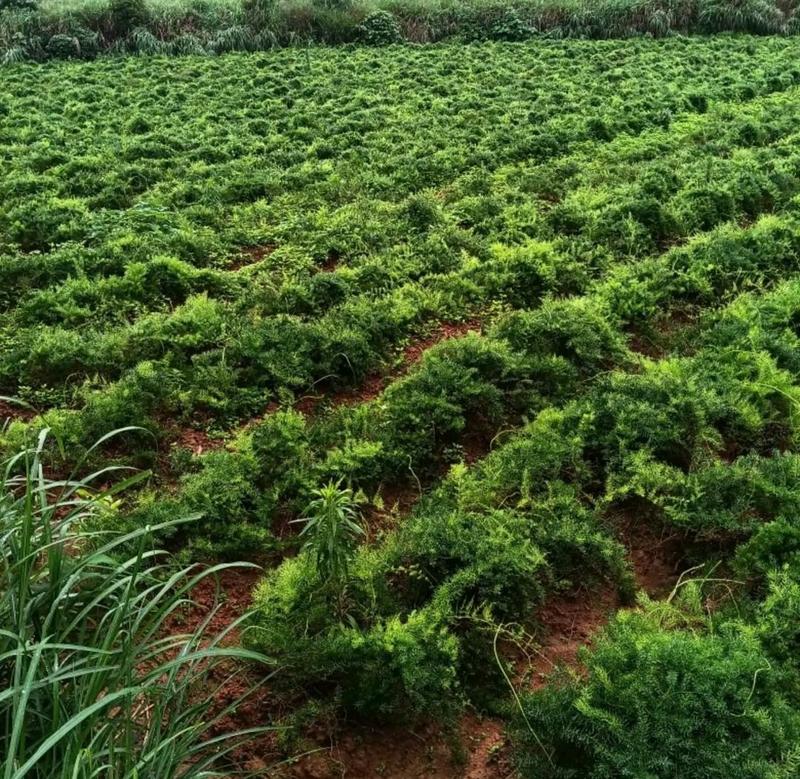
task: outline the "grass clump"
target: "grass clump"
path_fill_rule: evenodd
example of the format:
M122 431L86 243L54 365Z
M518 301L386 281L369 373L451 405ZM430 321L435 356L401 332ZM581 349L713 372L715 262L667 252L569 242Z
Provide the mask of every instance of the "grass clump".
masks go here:
M94 486L119 475L107 468L85 479L47 477L42 457L48 433L44 430L33 448L25 449L4 463L0 491L0 656L0 762L5 776L53 778L159 776L206 777L225 773L231 751L262 728L220 736L216 729L241 701L209 707L217 686L215 673L242 674L246 663L265 661L260 655L231 646L228 640L240 619L218 633L209 627L221 604L216 603L197 625L182 633L174 628L175 619L191 604L194 588L224 570L225 566L177 568L168 554L151 547L151 528L144 527L127 534L102 530L117 507L119 492L140 477L126 478L107 491ZM167 525L177 525L189 520L169 518Z

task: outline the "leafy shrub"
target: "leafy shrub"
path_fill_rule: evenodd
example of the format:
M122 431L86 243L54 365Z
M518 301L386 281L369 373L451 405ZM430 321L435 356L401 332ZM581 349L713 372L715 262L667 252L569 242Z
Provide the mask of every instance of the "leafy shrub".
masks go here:
M327 450L324 461L319 464L319 471L323 479L342 478L347 482L363 490L374 490L386 475L386 459L383 454L384 446L382 441L349 438L340 445Z
M457 640L448 630L447 621L432 608L410 613L405 619L394 617L379 623L367 633L353 630L339 630L322 643L326 666L336 669L342 681L341 698L344 708L362 717L383 719L388 722L434 716L441 720L449 719L463 704L456 675L459 653Z
M416 231L423 232L442 221L441 205L432 193L415 193L402 205L403 215L411 228Z
M617 373L600 382L592 397L585 435L590 452L597 451L606 468L620 467L627 456L645 449L667 464L686 469L703 457L708 448L719 449L720 436L711 424L716 398L687 372L688 365L677 360L665 360L647 367L646 372L636 375Z
M308 476L311 460L311 456L305 420L301 414L292 410L280 410L269 415L262 423L255 427L251 437L251 447L258 464L259 483L263 485L271 485L275 502L284 498L305 497L309 489Z
M699 22L710 31L719 31L726 30L740 32L746 31L767 34L772 34L782 31L784 23L784 15L775 4L767 0L704 0L700 5Z
M793 572L781 571L774 571L769 574L767 594L758 611L757 618L757 628L760 638L771 654L784 662L790 662L797 667L800 656L800 584Z
M411 374L403 382L390 386L385 395L386 455L396 458L398 468L408 468L408 463L426 465L449 443L455 443L470 418L476 426L480 420L495 424L503 415L503 397L499 385L512 379L515 366L513 355L501 346L474 335L444 343L426 355L419 369Z
M532 543L530 526L526 518L511 511L492 511L481 514L470 514L454 511L445 506L437 510L435 503L408 522L391 550L395 564L403 568L424 571L425 580L414 583L404 595L414 606L425 593L441 606L457 613L472 607L486 608L499 619L518 619L543 597L542 581L547 577L547 567L543 553Z
M691 225L697 230L708 230L720 223L732 220L736 212L736 203L733 193L717 187L706 186L693 188L683 191L676 197L673 205L678 219L682 222Z
M547 408L505 444L485 457L475 471L462 474L454 482L457 487L457 499L460 510L471 510L491 503L499 505L509 504L528 509L548 493L549 485L562 481L575 481L579 483L588 478L587 467L583 460L584 441L576 423L583 409L576 404L572 404L565 409Z
M146 27L150 18L150 13L144 0L110 0L110 12L111 20L115 33L120 37L124 37L137 28Z
M759 532L763 523L783 515L790 516L799 509L800 493L795 486L800 462L795 455L777 455L773 457L750 455L738 458L734 463L713 462L688 474L679 469L656 462L647 452L640 452L628 460L608 481L608 499L615 499L634 496L646 499L663 510L665 518L675 525L714 537L722 534L741 539L753 531Z
M51 37L47 43L46 50L49 56L56 58L61 58L66 59L80 56L80 45L77 38L64 34L59 34Z
M493 335L506 340L514 350L527 354L551 354L566 358L580 369L582 373L592 374L618 363L626 356L626 349L620 333L591 299L577 298L562 300L547 300L537 310L513 312L500 320L493 331Z
M272 515L275 505L271 496L259 491L253 477L258 471L258 464L253 454L245 449L239 452L217 451L205 455L202 469L186 476L182 496L182 500L187 509L202 514L201 535L206 544L212 541L216 553L224 557L233 557L258 549L269 549L273 538L270 531Z
M45 46L46 55L53 58L64 59L76 58L87 59L93 59L99 52L99 34L83 27L78 27L66 34L57 34L50 37Z
M358 27L358 32L361 40L368 45L379 46L402 42L402 35L398 21L392 13L384 10L377 10L369 14Z
M754 533L753 537L737 550L735 562L738 570L745 576L762 579L775 570L785 570L796 576L800 575L800 526L794 521L783 517L762 526Z
M795 281L790 280L781 283L773 290L765 294L755 295L745 294L740 296L719 315L703 341L711 347L719 347L747 340L756 348L763 349L775 358L778 367L787 370L794 376L800 375L800 336L794 324L800 316L800 285Z
M580 502L573 487L554 482L549 485L548 495L536 501L524 513L529 524L532 540L544 553L548 566L548 587L563 589L582 587L593 578L598 581L611 579L617 586L623 600L631 601L635 590L635 584L626 560L626 550L620 542L610 536L600 517Z
M522 20L516 10L512 8L505 11L492 25L489 31L488 37L493 40L510 41L521 41L526 40L532 36L534 31L526 22Z
M500 300L518 308L533 306L548 292L556 286L559 258L555 256L551 245L535 242L531 242L522 247L492 246L493 262L483 264L474 270L474 279L485 288L490 299Z
M451 712L461 704L456 678L458 643L448 630L449 616L430 609L415 611L403 619L395 617L383 621L374 610L385 596L380 594L384 586L373 554L366 553L355 558L348 593L350 604L348 620L343 623L323 593L313 557L305 552L267 575L255 594L256 615L247 634L249 643L279 658L286 669L285 679L308 690L333 690L345 709L359 716L392 720Z
M275 0L243 0L243 9L246 21L249 26L257 30L261 30L267 26L272 20L276 6Z

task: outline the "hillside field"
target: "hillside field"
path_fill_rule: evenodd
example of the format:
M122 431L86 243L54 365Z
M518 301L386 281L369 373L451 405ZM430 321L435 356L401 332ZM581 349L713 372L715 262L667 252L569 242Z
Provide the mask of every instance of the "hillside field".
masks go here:
M800 776L800 75L800 37L724 36L296 48L208 57L125 57L12 64L0 70L0 390L4 425L0 447L9 458L48 428L41 468L56 479L70 471L132 465L146 476L88 518L92 533L146 533L186 565L246 559L262 569L223 569L221 625L252 609L230 634L277 669L248 705L229 712L236 726L280 725L220 757L224 777L237 768L270 777L517 777L521 779L791 779ZM225 683L208 696L229 703Z

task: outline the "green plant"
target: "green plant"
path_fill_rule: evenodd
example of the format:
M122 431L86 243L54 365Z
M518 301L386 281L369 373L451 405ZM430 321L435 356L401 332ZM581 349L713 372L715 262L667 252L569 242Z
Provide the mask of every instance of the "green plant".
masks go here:
M9 9L15 9L32 10L37 7L37 0L0 0L0 12Z
M111 0L109 8L112 23L115 33L123 38L137 28L145 27L150 19L148 8L144 0Z
M768 649L778 660L791 663L797 668L800 649L800 583L792 571L776 570L769 573L767 593L763 602L759 606L757 618L757 628L760 638Z
M358 27L358 33L362 41L368 45L379 46L402 42L402 34L396 18L390 12L383 10L377 10L368 15Z
M276 6L275 0L243 0L242 7L248 25L255 30L262 30L272 21Z
M80 45L76 37L70 35L58 34L50 38L46 45L46 51L51 57L66 59L79 56L80 52Z
M785 17L777 5L767 0L704 0L700 5L699 22L708 29L714 31L726 30L737 31L750 31L766 34L781 32L785 23Z
M522 699L522 712L515 724L518 764L523 777L584 777L591 779L614 776L684 777L688 779L733 775L755 779L786 768L791 747L800 732L800 718L787 693L788 675L768 661L752 629L731 623L715 633L693 630L675 630L661 624L656 607L648 614L622 613L584 656L588 674L585 681L573 675Z
M774 521L761 525L747 542L741 545L736 554L735 563L740 574L754 579L763 581L773 570L784 570L794 576L800 576L800 527L795 520L781 517Z
M562 597L587 610L591 626L617 597L629 604L647 539L664 529L659 564L680 543L681 564L730 561L740 583L700 604L698 587L682 580L677 593L695 592L697 604L713 608L684 614L662 602L657 630L633 629L546 711L542 734L564 765L558 769L604 777L736 772L711 734L741 758L744 774L791 777L800 457L800 37L684 36L698 30L702 0L523 1L512 9L478 1L386 5L406 38L424 42L462 35L473 40L435 46L313 46L314 42L357 43L357 27L378 5L294 0L263 6L263 22L224 0L209 4L148 2L149 18L120 39L106 7L2 12L0 48L46 59L46 41L94 30L99 51L185 56L112 57L89 65L75 62L5 67L0 99L0 390L26 398L36 411L1 404L0 450L11 453L45 422L60 434L44 449L43 467L66 471L86 454L87 469L110 461L153 465L154 476L129 500L96 520L99 529L151 527L154 540L188 559L280 555L257 590L258 612L244 636L285 670L274 681L290 699L321 698L329 711L391 720L456 713L468 701L500 712L496 696L509 646L529 626L558 629ZM141 426L92 449L95 437L110 426ZM537 32L538 45L485 40ZM360 520L357 493L374 497ZM170 523L174 516L204 516L192 525Z
M217 672L241 674L247 662L264 663L262 655L224 644L244 615L219 633L210 627L221 605L216 602L197 625L184 634L174 631L173 621L192 601L194 589L231 566L177 568L166 553L152 547L151 532L164 528L140 527L126 534L112 530L120 492L146 475L128 477L106 490L97 490L94 485L117 477L113 469L104 469L83 480L45 477L43 457L48 431L42 430L35 447L21 451L4 463L0 493L0 658L0 764L7 777L172 776L205 777L225 770L227 757L236 746L263 727L221 736L216 731L243 698L208 708L208 696L214 697ZM174 527L190 520L172 517L166 524Z
M314 557L318 577L324 586L332 591L337 603L341 604L349 576L350 563L357 543L364 531L358 523L357 498L350 488L342 487L341 481L337 483L331 482L313 491L311 500L306 508L303 518L295 521L303 523L299 536L304 539L303 550Z
M522 20L517 12L512 8L505 11L501 17L494 22L489 31L488 37L495 40L514 41L522 41L528 39L533 35L534 31L526 22Z
M362 558L355 561L352 580L353 598L364 608L351 611L351 619L343 620L331 611L329 600L320 591L314 558L304 552L267 575L255 593L256 610L247 634L249 644L279 659L285 672L277 681L288 681L293 689L321 689L333 692L335 702L347 712L374 720L393 722L434 715L438 717L452 715L464 703L458 681L459 641L449 628L453 618L450 612L436 608L425 608L402 617L382 618L374 612L374 597L385 587L371 561Z

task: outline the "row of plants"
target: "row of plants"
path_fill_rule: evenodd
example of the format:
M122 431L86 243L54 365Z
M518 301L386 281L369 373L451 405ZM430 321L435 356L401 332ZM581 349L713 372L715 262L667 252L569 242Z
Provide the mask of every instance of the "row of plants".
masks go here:
M411 196L395 205L381 203L376 214L364 213L365 203L347 204L333 216L334 231L344 219L366 222L345 239L332 233L328 224L308 225L302 235L281 236L281 248L270 247L268 267L244 274L215 267L195 267L189 259L165 255L135 262L128 256L111 257L103 268L96 268L94 252L76 256L75 246L59 264L49 253L6 265L9 299L16 303L8 322L20 331L42 324L70 329L109 328L151 312L181 305L191 296L204 293L217 300L240 302L266 316L280 315L317 316L341 302L363 294L375 295L456 265L455 251L466 250L480 258L488 250L479 239L512 240L524 229L528 237L554 241L565 253L580 254L590 262L600 264L611 252L639 257L723 221L754 218L764 211L779 208L796 191L797 167L794 129L798 105L793 90L699 116L693 115L670 122L666 132L648 129L649 118L642 118L643 131L633 146L609 127L601 133L618 139L585 141L577 152L548 161L511 163L494 172L491 198L471 178L457 178L439 198L431 191ZM320 275L320 259L291 256L285 240L315 243L329 240L326 257L335 256L340 265ZM24 195L6 217L10 236L25 241L32 228L19 219L38 201ZM75 178L81 167L74 160L63 172L71 177L64 195L76 195L84 186ZM548 203L520 215L515 201L522 192ZM279 262L284 276L268 286L262 272L273 274ZM19 193L20 180L12 176L7 185L8 194ZM263 287L256 302L246 294L255 282ZM44 177L35 188L36 193L59 181ZM40 289L23 292L35 272ZM212 204L222 193L206 192L203 199ZM368 263L357 255L368 252L380 255ZM782 90L794 84L792 78L773 84ZM639 164L635 175L628 175L628 167L635 159ZM452 254L434 255L436 244ZM28 175L24 189L35 194ZM87 240L75 231L71 240ZM91 222L84 229L90 233L97 229ZM101 342L94 351L108 351ZM21 290L22 299L10 298Z
M523 777L607 776L643 773L690 776L725 775L789 777L797 770L797 661L798 571L797 482L796 427L798 410L797 317L800 306L800 286L795 278L782 283L769 293L746 293L720 311L705 314L705 325L696 335L700 350L692 359L708 360L711 371L691 391L715 389L729 385L733 376L743 377L748 385L719 407L723 417L709 437L696 426L702 416L685 406L681 413L690 426L681 442L719 436L721 456L692 456L669 448L653 453L653 444L663 447L664 438L649 437L648 450L626 453L620 472L608 478L605 503L634 500L651 515L700 539L713 540L717 558L731 557L730 564L700 575L665 605L644 601L637 612L620 614L584 654L586 677L566 674L538 693L523 696L514 726L520 772ZM707 578L722 582L723 593L711 591ZM773 415L765 421L764 410L772 405ZM665 710L665 698L678 704ZM733 424L733 410L744 416Z
M203 512L202 532L193 531L197 551L236 554L259 545L267 549L276 543L271 528L287 513L296 513L308 499L310 489L324 480L344 478L373 497L384 485L421 478L429 483L446 465L464 457L464 429L472 431L470 444L481 449L499 432L550 403L574 397L587 377L631 360L624 327L635 326L643 336L659 340L658 314L665 311L713 305L745 288L764 288L799 270L800 230L795 203L782 216L768 215L749 227L723 225L649 261L620 265L595 282L584 297L553 299L545 296L575 293L573 287L543 283L548 279L566 278L572 270L549 251L520 253L517 274L498 276L512 290L524 283L528 296L516 304L535 308L496 314L486 337L472 336L443 343L430 350L416 369L394 382L373 401L335 408L308 419L289 407L273 412L235 437L229 447L192 461L176 456L177 470L186 474L177 499L164 501L157 482L133 515L135 522L157 524L172 513ZM60 433L69 458L80 455L83 440L106 425L110 416L119 423L136 421L137 407L144 421L164 386L164 375L148 364L137 369L138 386L123 382L120 394L99 394L79 413L50 412L44 416ZM14 422L3 436L11 447L39 423ZM143 433L129 433L129 445L154 446ZM498 296L498 286L487 286L486 299Z
M691 777L744 760L747 775L791 770L797 716L785 696L797 679L792 670L796 587L791 578L799 547L790 518L796 512L798 459L792 454L760 454L779 439L793 439L792 415L780 406L797 402L798 389L780 363L794 353L800 282L791 280L767 295L747 295L712 317L697 355L644 365L644 373L611 372L595 380L586 400L543 411L526 429L472 471L458 467L399 531L376 548L356 548L355 495L334 485L318 491L309 507L304 552L269 575L258 594L261 610L251 639L287 660L287 681L324 695L335 684L341 705L371 716L454 712L463 696L495 692L504 677L488 673L497 621L521 618L552 589L606 574L629 596L631 584L622 549L603 522L603 511L634 493L647 499L662 520L688 526L696 534L723 533L749 540L735 551L735 571L767 592L763 605L754 604L755 629L725 615L708 620L696 600L618 618L589 662L590 685L574 680L524 699L525 727L520 721L520 766L532 775L568 776L582 769L598 772L624 764L664 771L671 758ZM78 668L94 637L120 638L118 630L90 632L97 600L75 601L76 572L61 591L53 572L76 560L51 554L77 544L72 525L116 511L106 497L74 500L89 488L83 483L59 482L35 487L44 505L31 516L29 493L11 497L9 554L14 552L18 533L42 533L51 551L48 568L39 571L35 557L11 555L9 573L37 592L36 608L45 607L37 580L50 581L55 601L48 612L66 634L77 625L60 603L65 596L78 609L85 648L72 646ZM96 735L101 723L103 739L128 738L136 717L119 718L120 733L91 715L113 701L87 708L83 673L73 716L67 711L62 729L33 753L28 771L62 763L66 748L70 773L115 757ZM682 671L680 718L691 726L689 735L665 745L663 731L677 720L667 716L654 722L648 713L662 702L654 693L679 694L647 673L649 657ZM163 685L163 667L117 693L134 706L154 679L176 707L199 677L178 673L209 656L206 650L169 664L181 693ZM143 527L80 561L80 581L122 576L125 582L142 561L120 566L109 554L150 533ZM139 601L159 590L167 610L154 615L156 629L177 596L152 567L121 620L135 619L130 635L140 635ZM25 486L40 469L41 447L10 462L7 482ZM177 751L159 751L159 760L182 761L209 748L193 741L208 725L198 722L185 733ZM635 698L637 706L623 706L636 738L614 744L614 725L601 712ZM680 520L652 495L674 488L684 473L696 483L684 487ZM16 724L38 694L29 674L11 713ZM727 747L714 749L700 713L708 702L720 711L712 735ZM609 354L590 337L598 328L588 323L576 354ZM56 681L71 695L72 664L43 685L49 692ZM729 463L715 454L732 443L746 453ZM96 668L90 682L115 691L113 678ZM153 749L170 734L158 733L140 742ZM592 695L594 707L565 705L569 700ZM698 748L690 765L684 759L686 739ZM648 487L642 490L640 461L648 463ZM177 593L188 592L205 574L198 574ZM726 696L743 707L734 717ZM125 751L125 760L154 758ZM687 514L685 505L700 496L700 504ZM49 493L67 492L51 505ZM195 714L181 708L181 723ZM79 751L92 738L93 752ZM754 670L766 678L751 684Z
M740 612L730 606L708 615L709 588L693 582L669 605L644 603L637 612L620 614L596 640L593 650L584 654L587 676L564 678L536 694L523 696L515 727L516 760L520 776L530 778L601 777L635 775L702 777L732 775L753 779L791 777L797 773L800 719L795 704L798 686L797 648L798 580L773 569L765 598L739 597Z
M289 168L264 191L247 192L245 202L229 209L215 182L231 160L198 164L196 138L217 139L192 124L188 105L157 134L177 149L163 160L162 177L128 209L109 209L91 197L107 178L96 174L109 161L119 116L74 117L81 156L48 158L46 138L22 150L27 125L11 121L4 127L20 174L10 176L3 221L13 251L0 266L7 282L2 390L53 411L46 416L73 453L110 428L136 423L169 440L163 419L202 417L225 427L324 380L332 387L358 383L385 361L388 352L432 321L464 317L470 311L534 306L547 293L575 293L616 266L608 284L632 284L619 260L647 257L698 229L784 207L798 186L792 129L797 105L793 80L770 76L779 52L766 40L764 72L744 91L719 71L718 99L750 101L709 104L691 91L673 99L677 117L666 126L649 101L632 108L643 86L631 83L630 101L615 79L607 83L624 97L602 108L607 127L598 138L592 121L576 127L566 115L551 120L543 148L503 148L508 136L501 126L477 155L462 154L474 132L466 122L448 130L446 163L425 192L415 193L429 136L416 118L421 156L401 155L389 193L389 162L377 156L388 138L376 128L366 134L376 166L354 189L341 189L342 175L354 184L345 150L334 152L326 181L310 186L308 156L291 151L297 123L309 121L312 90L294 123L278 122L276 133L232 141L231 157L252 166L251 152ZM414 78L433 60L442 72L427 79L431 90L439 89L453 65L427 50L392 66L415 64ZM226 270L232 249L250 240L267 247L247 268ZM141 111L124 122L133 138L156 135ZM143 94L159 69L131 74L132 94ZM133 443L145 458L155 457L157 438L139 435ZM738 42L720 47L731 65L747 52ZM487 123L502 116L504 93L484 111ZM698 50L696 63L717 69L719 56ZM43 191L53 185L64 188L55 201L41 207ZM335 96L328 67L312 78ZM532 53L533 60L560 62L566 52ZM210 87L221 80L218 68L201 63ZM362 107L363 129L375 126L375 110ZM501 60L510 87L517 70L512 59ZM575 93L574 115L586 110L587 96ZM301 72L303 66L285 53L287 72ZM664 272L681 250L655 262ZM16 446L24 425L16 423L8 439ZM104 63L100 75L124 68L122 63ZM44 129L49 96L37 108ZM487 177L485 165L495 156L501 164ZM459 73L478 66L470 53ZM461 92L447 85L448 95L458 104ZM542 111L560 95L556 84ZM641 171L631 178L627 170L636 160ZM279 83L271 78L264 91L276 92ZM33 101L20 91L20 108ZM329 67L342 65L334 51ZM648 64L653 51L641 50Z
M544 300L537 309L502 313L484 336L472 335L432 347L417 368L394 382L373 401L335 408L309 419L290 409L274 412L238 436L228 449L201 458L187 475L176 508L157 499L157 492L146 497L137 521L155 522L159 511L203 511L205 539L194 538L201 549L210 541L217 552L233 553L257 543L273 545L272 526L284 515L301 509L314 486L328 479L343 479L372 496L384 485L421 478L429 484L445 466L464 457L464 430L470 430L470 445L483 449L499 433L549 403L568 400L581 390L586 379L612 366L630 364L625 327L633 325L646 337L662 340L657 331L658 312L713 305L745 288L763 288L800 269L797 263L800 234L795 207L780 218L768 215L749 228L725 226L647 262L621 266L596 282L584 297Z
M528 776L610 775L615 770L668 772L673 764L692 777L721 771L742 760L746 776L764 776L764 769L789 771L794 762L788 750L797 734L798 716L787 690L798 683L797 670L785 664L787 645L796 640L791 620L782 623L780 610L793 608L791 574L797 564L797 478L800 461L794 451L800 386L780 358L798 338L792 324L800 303L799 284L791 280L765 296L750 295L732 304L701 330L703 346L691 355L641 361L636 373L616 369L596 375L582 398L541 410L529 424L471 469L458 464L402 525L376 545L355 545L352 535L337 546L342 556L336 576L320 563L313 543L269 574L255 594L259 610L251 637L254 645L284 658L287 682L324 697L331 695L352 714L373 718L454 713L467 699L477 704L506 685L494 661L496 630L507 624L535 625L536 609L548 592L609 577L629 599L633 588L622 548L608 519L623 510L641 522L671 526L687 533L686 564L723 560L745 590L739 595L754 611L755 628L732 607L710 618L701 612L699 591L681 605L654 606L618 618L589 661L590 685L576 677L522 700L529 723L519 722L520 763ZM333 486L322 491L308 512L310 529L347 506L352 513L353 493ZM749 304L772 311L781 300L781 314L741 332L730 326L730 318ZM656 719L648 716L669 695L684 696L687 704ZM660 680L633 706L616 707L650 685L649 661ZM680 687L669 689L663 663L681 673ZM683 739L663 740L670 722L681 728ZM718 721L699 716L705 702L721 713ZM754 345L754 338L774 345L770 351ZM752 673L758 667L766 677L754 684ZM733 714L727 695L740 702ZM705 743L720 737L720 749ZM601 675L614 675L615 688Z
M795 0L565 0L519 0L511 4L473 0L412 3L390 0L232 0L228 3L164 3L157 0L112 0L106 3L85 2L66 6L45 2L37 8L37 0L5 0L0 9L0 51L6 63L55 58L92 59L101 54L217 55L232 51L254 51L306 42L333 44L360 43L371 45L435 42L454 37L468 41L524 41L530 39L665 37L678 34L741 33L762 34L795 34L799 28Z
M468 704L511 720L515 754L522 776L790 777L797 771L798 453L800 250L797 138L798 91L793 38L589 42L276 52L266 55L13 66L0 102L0 150L10 169L0 200L0 389L34 403L44 414L3 428L2 448L14 453L45 423L58 433L8 463L0 609L15 629L0 631L0 678L13 680L0 699L5 773L77 776L231 772L233 762L195 695L235 660L273 658L282 670L270 687L370 721L428 718L453 722ZM509 694L513 648L538 632L542 604L562 593L614 591L619 602L634 605L636 584L619 519L682 538L682 565L696 567L665 601L622 610L584 658L586 675L566 671L539 691ZM204 574L163 564L154 541L190 557L282 552L255 592L257 611L218 636L161 637ZM44 477L81 461L90 470L109 459L154 462L161 472L124 503L94 494L90 484ZM402 345L442 323L475 319L474 332L437 343L413 365L402 364ZM162 451L188 421L228 432L227 447L194 457L181 445ZM365 378L394 369L365 400L355 391ZM221 648L246 623L247 654ZM333 396L310 407L296 404L307 391ZM96 436L119 425L128 429L92 448ZM113 484L119 473L101 469L95 478ZM199 514L190 531L174 519Z
M78 262L74 245L69 255L50 259L54 247L77 243L96 250L86 257L87 273L119 273L121 240L133 262L164 253L198 265L226 259L239 245L265 240L284 248L290 237L322 263L330 250L376 249L366 213L339 215L361 225L357 239L331 220L342 206L366 200L378 221L385 207L421 190L461 181L461 187L477 187L485 171L510 163L564 156L579 142L668 127L673 119L723 101L738 102L789 89L798 79L798 70L786 66L795 42L767 39L757 43L758 68L750 68L755 42L714 40L708 43L685 41L668 46L599 43L573 57L569 42L527 51L520 58L508 47L491 47L492 57L464 47L400 51L385 55L362 50L345 55L337 50L316 50L311 61L295 52L236 58L237 66L196 61L165 70L164 63L108 62L89 67L95 84L76 84L56 94L30 89L34 83L57 84L61 71L33 72L28 67L9 72L3 108L3 145L13 152L13 164L4 183L3 247L34 254L24 260L43 275L16 284L13 291L57 281ZM70 131L59 149L51 118L66 99L70 108L58 123ZM390 106L381 104L379 87L392 82L399 100ZM435 95L454 123L424 108ZM109 107L96 115L83 105L90 94ZM345 81L358 78L366 93L349 95ZM539 184L546 195L568 167ZM113 86L121 79L127 86L122 100ZM591 78L592 94L574 85ZM750 67L746 76L732 80L729 73ZM742 136L743 145L759 145L757 137ZM400 138L411 144L405 151L396 145ZM205 122L207 114L226 123ZM335 245L349 238L357 246ZM298 258L280 255L282 263ZM669 76L661 68L669 60ZM572 164L586 164L586 155Z

